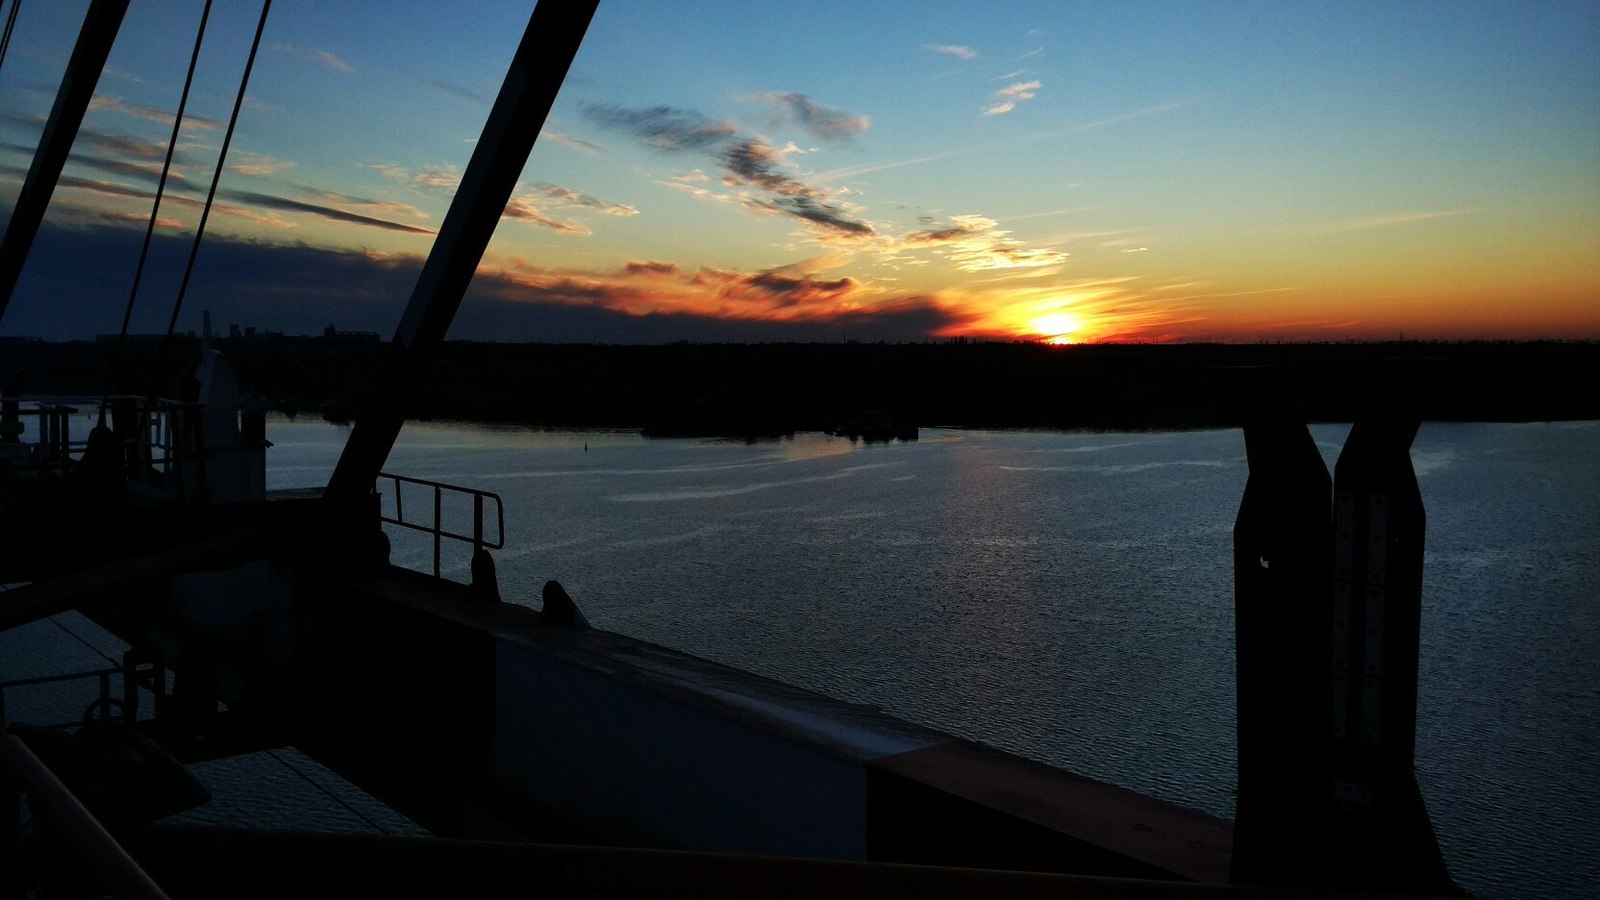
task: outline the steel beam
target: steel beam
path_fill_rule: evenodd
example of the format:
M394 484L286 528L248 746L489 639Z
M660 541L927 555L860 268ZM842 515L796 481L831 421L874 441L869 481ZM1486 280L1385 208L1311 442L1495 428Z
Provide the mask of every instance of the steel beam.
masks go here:
M1418 687L1425 510L1408 451L1421 425L1411 396L1419 379L1419 360L1387 360L1379 375L1369 411L1355 422L1335 467L1332 617L1330 748L1333 824L1328 847L1342 876L1333 883L1343 888L1445 894L1457 891L1448 873L1415 776L1414 757Z
M1279 376L1269 369L1224 370L1242 418L1250 474L1234 532L1235 550L1239 784L1231 879L1238 885L1455 894L1412 770L1416 718L1424 511L1408 451L1420 423L1409 398L1414 374L1390 363L1372 391L1370 409L1355 421L1330 481L1325 463L1305 426L1295 416Z
M358 414L356 423L324 495L331 504L348 506L371 491L502 214L590 22L599 0L541 0L534 10L459 187L388 350L387 375Z
M1324 749L1321 680L1326 675L1330 566L1330 477L1316 444L1294 408L1279 370L1263 367L1219 370L1241 418L1249 472L1234 532L1238 785L1231 878L1235 884L1294 885L1319 863L1320 800L1326 793L1321 756Z
M101 74L130 0L93 0L89 9L59 88L56 99L0 246L0 320L3 318Z

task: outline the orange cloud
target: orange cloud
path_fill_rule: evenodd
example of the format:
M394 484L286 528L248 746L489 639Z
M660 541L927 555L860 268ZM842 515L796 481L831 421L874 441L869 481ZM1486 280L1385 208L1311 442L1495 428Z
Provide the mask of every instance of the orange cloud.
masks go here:
M940 330L962 331L971 316L934 295L894 294L851 277L820 278L806 272L815 261L753 272L703 266L689 270L666 260L631 260L616 270L600 272L544 268L519 259L508 259L484 265L475 287L503 301L549 303L596 308L638 316L664 315L783 324L815 323L836 324L894 319L920 323L923 335Z

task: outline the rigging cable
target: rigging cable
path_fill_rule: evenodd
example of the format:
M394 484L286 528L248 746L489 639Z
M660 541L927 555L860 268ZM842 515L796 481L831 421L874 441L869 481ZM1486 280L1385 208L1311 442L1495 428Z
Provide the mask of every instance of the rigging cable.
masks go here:
M151 213L117 341L116 349L119 354L124 345L149 252L160 206L169 174L207 23L213 0L206 0L202 13L185 81L175 116L172 130Z
M163 343L161 355L164 361L183 304L205 228L223 170L229 147L233 136L271 5L271 0L264 0L261 14L241 80L240 85L218 157L217 163L195 236Z
M13 0L4 28L3 36L0 36L0 66L2 68L13 30L21 0Z

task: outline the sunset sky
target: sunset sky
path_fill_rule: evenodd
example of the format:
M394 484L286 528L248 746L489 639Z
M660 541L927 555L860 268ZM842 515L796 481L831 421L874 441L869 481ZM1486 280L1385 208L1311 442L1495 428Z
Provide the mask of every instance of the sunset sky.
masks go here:
M931 339L962 335L1078 342L1378 338L1600 338L1600 2L749 3L604 0L455 326L453 337L573 341ZM337 327L392 333L531 10L532 3L276 0L180 328L198 328L200 316L300 334ZM1 335L80 337L117 331L202 5L198 0L134 0ZM213 12L133 331L163 331L260 6L220 0ZM9 210L31 158L88 0L24 2L0 76L0 200Z

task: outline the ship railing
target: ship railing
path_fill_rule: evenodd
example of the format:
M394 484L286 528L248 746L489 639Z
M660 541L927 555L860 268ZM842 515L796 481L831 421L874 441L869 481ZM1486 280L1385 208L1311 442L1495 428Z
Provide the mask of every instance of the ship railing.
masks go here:
M87 445L86 435L75 440L71 433L72 418L80 412L79 406L98 404L98 398L59 397L30 397L0 396L0 459L6 459L14 470L46 471L59 469L64 470L70 460L80 456ZM35 436L31 442L22 442L22 417L36 417Z
M20 879L24 867L20 863L21 829L17 812L21 796L26 795L37 829L48 829L50 842L62 848L80 864L93 882L122 898L167 898L165 893L58 777L16 735L0 733L0 784L3 788L5 815L0 817L0 870L9 879ZM23 896L20 881L0 885L9 894Z
M504 512L502 499L496 493L440 482L389 473L379 473L379 480L388 479L393 485L393 516L386 511L380 513L381 522L428 534L432 540L432 575L437 578L441 577L441 550L445 539L471 544L475 556L479 550L501 549L504 545ZM452 530L444 525L446 495L471 498L471 533L466 533ZM421 521L406 519L404 499L408 485L431 494L431 522L424 517ZM493 508L494 538L489 540L485 535L486 507L491 501Z
M12 471L65 475L74 464L80 462L89 442L87 429L80 437L72 433L73 419L89 408L100 412L109 419L121 442L124 461L130 482L152 486L172 485L182 494L183 467L204 452L201 448L185 450L181 436L181 421L185 416L198 420L200 405L136 395L111 395L103 397L0 397L0 421L12 427L0 429L0 460L5 460ZM22 418L38 418L32 441L22 442Z

